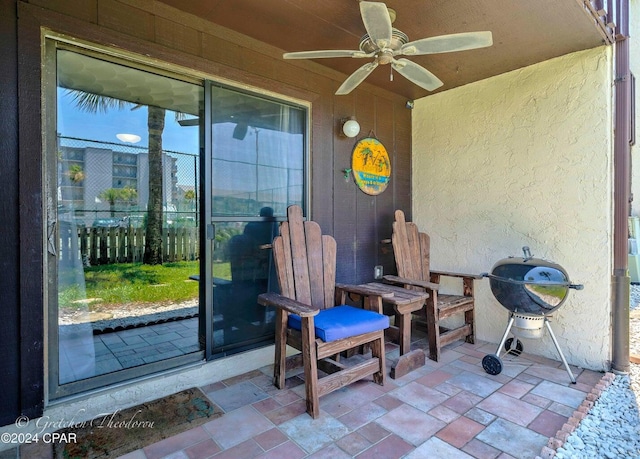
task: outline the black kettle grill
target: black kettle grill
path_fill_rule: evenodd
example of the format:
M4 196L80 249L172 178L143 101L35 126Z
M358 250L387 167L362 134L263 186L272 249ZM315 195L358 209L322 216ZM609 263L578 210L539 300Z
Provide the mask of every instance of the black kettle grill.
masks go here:
M550 326L549 315L558 309L566 300L570 289L581 290L584 286L571 283L565 270L558 264L545 260L532 257L528 246L523 248L524 257L511 257L500 260L493 267L491 273L486 273L482 276L489 278L491 290L498 302L509 311L509 321L496 353L487 355L482 360L483 370L492 375L497 375L502 371L503 363L499 356L503 346L506 352L516 356L522 353L523 345L516 337L537 339L543 336L543 327L546 327L573 384L577 383L561 350ZM506 339L512 329L516 338Z

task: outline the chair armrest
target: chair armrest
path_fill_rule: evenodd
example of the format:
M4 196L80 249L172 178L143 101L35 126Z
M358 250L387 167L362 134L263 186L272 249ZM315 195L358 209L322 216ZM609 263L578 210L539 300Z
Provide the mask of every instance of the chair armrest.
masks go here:
M378 296L384 299L390 298L394 296L393 292L381 292L380 290L364 285L337 284L336 285L336 289L344 290L345 292L350 293L356 294L364 296Z
M455 273L453 272L437 271L431 270L430 273L432 274L451 277L466 278L467 278L475 280L483 279L483 275L479 274Z
M383 277L383 281L391 284L402 285L407 285L416 286L437 291L439 288L439 284L434 283L426 281L405 278L397 276L385 275Z
M296 314L302 317L310 317L318 314L319 310L308 305L272 292L261 294L258 297L258 303L264 306L274 306L285 310L290 313Z

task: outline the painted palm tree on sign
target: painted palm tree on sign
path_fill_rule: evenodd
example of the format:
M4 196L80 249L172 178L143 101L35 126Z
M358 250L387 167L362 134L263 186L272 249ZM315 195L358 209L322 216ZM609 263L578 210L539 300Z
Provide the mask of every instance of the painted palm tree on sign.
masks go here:
M161 264L163 260L162 243L163 209L162 200L163 181L162 158L162 134L164 129L165 109L158 107L147 105L148 113L148 131L149 195L147 208L148 216L145 238L145 249L143 257L143 263L152 265ZM105 113L112 109L120 110L131 107L135 109L142 107L122 100L77 90L68 90L72 97L77 107L81 110L92 113L103 112ZM175 117L179 118L181 114L177 113Z

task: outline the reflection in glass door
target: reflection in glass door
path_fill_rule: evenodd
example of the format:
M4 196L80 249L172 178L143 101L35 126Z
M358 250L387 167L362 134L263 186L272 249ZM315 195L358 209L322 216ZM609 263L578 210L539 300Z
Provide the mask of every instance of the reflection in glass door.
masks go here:
M279 222L286 219L287 205L298 204L305 208L306 108L245 93L227 87L211 87L211 152L209 166L210 205L208 214L211 261L208 265L213 301L213 357L223 356L273 341L275 315L273 311L257 304L257 297L260 293L278 290L272 259L271 241L278 232Z
M47 236L49 293L49 389L53 398L120 381L202 358L202 340L199 336L199 320L204 320L200 305L198 281L192 279L200 271L199 207L200 119L203 108L203 88L201 84L189 83L66 49L57 49L55 53L56 71L56 95L55 142L49 141L47 157L48 185L47 215L49 232Z
M45 101L47 117L45 138L47 247L48 361L49 399L54 399L142 376L206 358L216 358L272 342L275 312L256 304L259 293L278 290L270 244L286 214L287 205L297 204L307 209L307 107L214 85L208 81L169 77L166 73L52 41L46 43Z

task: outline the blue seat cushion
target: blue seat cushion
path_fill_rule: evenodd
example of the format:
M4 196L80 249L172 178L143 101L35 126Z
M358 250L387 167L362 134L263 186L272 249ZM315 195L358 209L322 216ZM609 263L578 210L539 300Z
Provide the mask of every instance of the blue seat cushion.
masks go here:
M375 312L346 305L342 305L322 310L314 317L315 336L326 342L337 340L366 333L383 330L389 327L389 320L387 316ZM290 314L288 320L288 327L301 331L301 317L294 314Z

